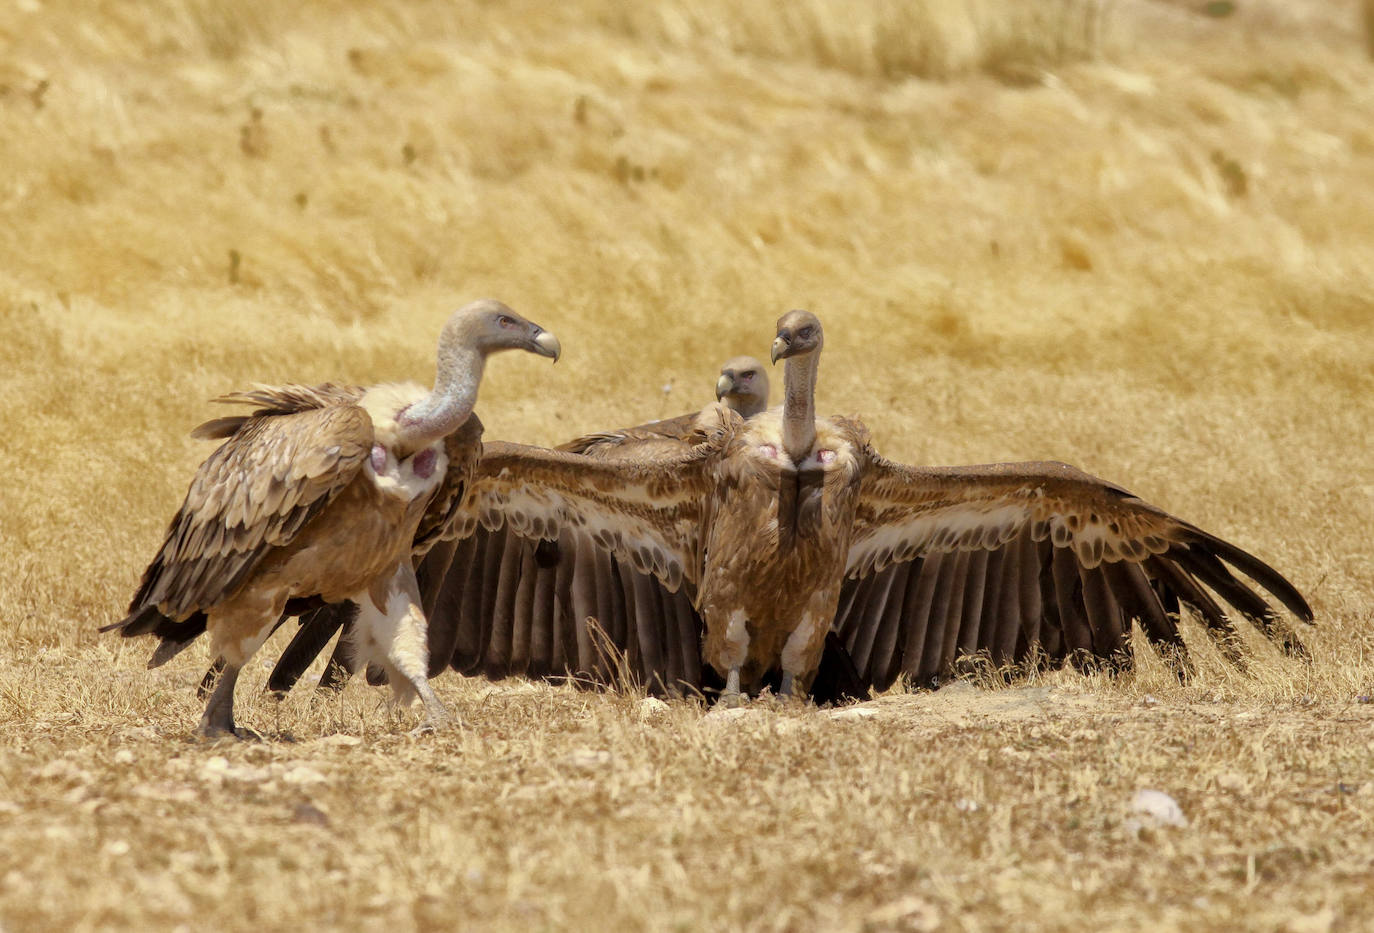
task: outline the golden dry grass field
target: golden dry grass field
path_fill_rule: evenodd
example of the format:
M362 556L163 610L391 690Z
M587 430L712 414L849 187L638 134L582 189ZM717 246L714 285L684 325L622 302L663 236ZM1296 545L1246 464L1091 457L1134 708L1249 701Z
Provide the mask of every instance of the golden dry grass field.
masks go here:
M69 929L1230 930L1374 930L1374 251L1374 72L1359 3L1315 0L780 3L450 2L13 0L0 11L0 928ZM270 642L241 682L239 715L265 742L192 744L203 649L146 672L149 645L96 634L120 615L207 445L186 435L214 411L206 399L253 382L430 379L437 330L451 308L483 294L500 297L562 338L561 364L510 354L490 366L479 408L490 437L544 444L701 405L725 356L765 353L777 314L804 305L827 322L820 409L862 415L889 457L931 465L1049 457L1072 462L1251 550L1289 575L1316 608L1311 665L1285 659L1255 636L1249 672L1233 671L1192 627L1197 680L1179 686L1144 648L1134 676L1045 675L1007 689L978 685L877 697L856 713L757 704L737 716L538 684L436 680L463 729L414 739L378 689L354 682L339 698L272 701L258 691L282 641ZM1127 807L1140 788L1171 794L1188 825L1137 827Z

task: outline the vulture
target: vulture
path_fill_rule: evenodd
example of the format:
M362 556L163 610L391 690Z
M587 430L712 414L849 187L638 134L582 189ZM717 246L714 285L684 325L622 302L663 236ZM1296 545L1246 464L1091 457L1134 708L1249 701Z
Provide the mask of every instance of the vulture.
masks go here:
M558 446L557 450L600 457L648 456L657 452L678 453L684 443L689 445L703 439L703 434L718 417L715 404L699 411L615 431L593 433L579 437ZM722 365L716 385L717 402L746 419L766 410L770 388L767 373L760 361L748 356L739 356L731 359Z
M720 416L712 404L702 410L614 431L588 434L564 443L555 449L601 458L647 457L678 454L701 440ZM279 695L286 694L340 628L349 633L355 609L346 603L315 608L301 617L301 625L269 676L268 689ZM737 356L721 365L714 392L718 403L746 418L766 410L770 389L767 371L759 360L749 356ZM355 669L349 654L347 633L338 642L321 678L321 689L341 688L344 678ZM454 548L442 546L418 568L423 591L431 592L448 569ZM435 662L430 666L435 675L448 664L457 627L436 630L431 646ZM567 573L576 574L574 552L551 541L540 552L540 562L551 570L560 558L570 563ZM697 620L685 595L673 597L683 603L677 608ZM385 683L385 674L375 667L369 671L369 682ZM203 686L213 683L218 666L207 673ZM633 569L623 565L617 569L631 575ZM416 549L417 559L428 550ZM581 643L591 644L584 632ZM525 545L533 554L534 542ZM585 619L574 623L585 627ZM533 586L532 578L524 585Z
M192 436L225 440L200 466L122 621L103 627L129 637L151 633L162 640L148 666L159 666L205 630L224 665L196 731L202 736L238 735L233 716L234 687L240 670L286 613L347 600L358 606L353 647L361 658L383 667L400 702L421 698L425 711L424 729L440 726L450 718L427 681L426 623L411 556L441 538L461 503L481 452L481 423L472 412L488 354L516 348L558 360L562 348L554 336L497 301L485 298L455 311L441 330L434 390L415 384L385 384L367 388L338 385L259 387L218 400L257 406L251 414L216 419L198 427Z
M577 676L610 683L627 670L652 689L696 691L716 674L727 705L776 676L782 695L811 688L827 642L840 644L865 689L885 689L899 678L932 687L972 658L1003 668L1032 665L1129 667L1131 627L1137 624L1182 679L1192 672L1177 622L1182 606L1193 610L1232 660L1241 660L1229 606L1292 654L1305 653L1297 635L1257 590L1266 592L1304 622L1312 622L1312 609L1291 583L1259 558L1112 485L1064 463L1034 462L934 468L901 465L880 456L855 418L816 418L814 396L824 330L814 314L795 310L779 319L771 358L785 361L783 405L747 419L725 410L699 443L646 458L604 458L496 442L487 445L451 527L457 539L450 565L433 551L421 569L431 593L431 668L441 665L449 644L455 669L490 676Z

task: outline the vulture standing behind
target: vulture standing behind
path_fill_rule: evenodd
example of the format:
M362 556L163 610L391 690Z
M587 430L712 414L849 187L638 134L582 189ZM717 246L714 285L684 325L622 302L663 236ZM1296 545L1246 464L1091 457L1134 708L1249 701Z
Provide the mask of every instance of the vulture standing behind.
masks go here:
M226 663L196 731L205 736L235 734L233 695L238 673L288 610L349 599L360 607L354 650L386 670L399 701L423 700L427 727L442 725L449 716L427 682L426 622L412 565L412 551L437 539L461 500L481 451L481 424L472 412L487 355L501 350L521 349L557 360L561 349L555 337L494 300L480 300L453 313L440 334L435 387L431 392L416 384L387 384L365 389L332 385L263 387L221 399L261 406L251 414L214 420L195 430L194 437L227 439L200 467L156 557L147 569L125 619L108 627L127 637L151 633L163 639L149 666L160 665L203 631L209 631L212 651Z
M601 458L676 456L702 440L720 417L715 403L702 410L614 431L579 436L555 449ZM347 649L355 609L348 603L315 608L302 617L300 627L287 646L269 678L268 688L279 695L288 692L340 628L345 634L340 638L320 680L321 689L341 688L344 679L356 669ZM747 419L767 409L770 386L767 372L762 363L751 356L737 356L721 365L715 388L717 402ZM423 608L431 612L434 594L455 557L461 562L474 558L477 542L469 542L465 552L455 555L455 545L443 541L418 567L421 590L431 597ZM566 564L564 578L569 587L576 572L576 549L579 543L570 536L566 542L547 542L539 551L538 564L551 574L560 562ZM431 677L447 667L456 644L457 626L449 625L430 630ZM668 595L677 612L695 618L689 599L682 593ZM478 530L482 546L493 546L489 538L501 538L494 546L505 547L505 530L490 533ZM583 629L578 640L584 646L592 645L582 618L567 623ZM569 675L591 666L591 658L583 658L580 665L574 660ZM632 567L620 564L616 570L630 579L635 573ZM526 591L538 584L530 574L520 581ZM368 675L372 683L384 682L380 671L374 668ZM525 542L526 557L533 561L535 542ZM212 682L216 667L206 675L206 683ZM417 560L429 550L416 548Z
M1295 655L1304 651L1295 634L1257 592L1231 572L1239 570L1305 622L1313 618L1306 601L1284 577L1256 557L1066 463L1035 462L947 468L910 467L888 461L873 450L863 424L847 418L816 418L813 397L823 332L815 315L795 310L779 319L772 360L786 359L784 405L746 420L726 411L703 444L647 459L601 459L504 443L488 444L454 522L458 555L436 586L431 632L454 631L454 666L466 672L549 676L584 668L591 652L583 615L594 615L610 641L648 682L694 689L702 683L701 658L724 678L723 701L732 702L776 669L784 695L809 686L829 631L841 639L866 686L884 690L900 675L926 686L953 670L958 657L983 655L996 665L1042 663L1129 665L1130 626L1136 621L1183 678L1191 668L1175 621L1181 605L1189 605L1233 658L1239 659L1224 601ZM705 627L704 645L691 643L694 628L678 616L681 592L689 593ZM574 551L550 567L540 557L550 540Z
M682 446L699 442L719 418L717 405L710 405L698 412L690 412L676 417L609 432L598 432L579 437L558 446L557 450L606 458L630 456L640 457L660 452L671 454L682 453ZM767 373L760 361L748 356L738 356L723 364L716 385L717 402L747 419L767 409L770 387Z

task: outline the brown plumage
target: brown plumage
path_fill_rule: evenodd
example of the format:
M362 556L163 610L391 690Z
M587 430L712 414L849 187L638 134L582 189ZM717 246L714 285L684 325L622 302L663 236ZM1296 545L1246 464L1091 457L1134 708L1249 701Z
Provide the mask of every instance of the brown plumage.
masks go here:
M883 689L901 674L927 685L952 671L961 657L982 655L997 663L1127 664L1132 620L1185 676L1189 660L1175 621L1180 605L1189 605L1234 656L1233 627L1223 601L1297 654L1302 645L1261 596L1225 565L1244 573L1305 622L1312 610L1287 580L1255 557L1102 481L1062 463L1028 463L952 468L908 468L879 456L858 421L814 417L815 364L823 341L819 321L803 311L780 319L774 357L788 359L784 408L748 420L724 416L710 438L686 451L642 462L606 461L509 444L489 444L455 523L459 552L481 550L483 562L456 561L438 588L432 631L456 627L454 665L468 673L572 675L606 682L617 675L603 658L618 653L633 675L653 687L694 689L706 681L700 659L726 679L725 694L756 687L768 668L781 670L783 692L808 684L828 631L844 643L866 686ZM707 633L699 657L694 655L673 595L689 592ZM557 541L553 565L541 568L536 541ZM601 622L601 645L581 619L588 614Z
M471 413L487 354L514 347L557 358L558 341L500 303L484 299L454 313L441 334L435 390L413 385L263 387L222 400L259 406L252 414L218 419L196 429L197 437L226 439L201 465L156 557L148 567L125 620L110 626L125 636L156 634L163 641L151 664L160 664L201 631L209 631L212 651L224 659L225 667L198 729L203 735L234 734L232 702L238 672L289 608L351 600L362 607L355 650L386 668L400 698L421 697L432 725L448 716L426 682L425 624L411 562L413 550L433 543L448 522L480 453L481 424Z
M1128 665L1132 621L1185 677L1190 663L1176 624L1180 605L1190 606L1233 657L1238 657L1224 602L1295 653L1302 645L1259 594L1225 566L1239 570L1306 622L1312 610L1287 580L1255 557L1065 463L1027 463L948 468L907 467L881 458L858 421L814 416L814 384L823 335L815 316L794 311L780 319L774 357L787 360L784 408L745 420L726 411L698 443L633 461L489 443L451 528L457 538L451 558L435 549L420 568L431 606L432 671L448 656L462 673L548 677L615 683L626 673L656 692L694 691L720 679L726 697L757 688L771 670L785 692L810 685L825 643L842 646L865 688L885 689L900 675L927 686L956 669L961 658L981 656L1002 664Z
M718 405L710 405L702 410L614 431L593 433L579 437L558 446L556 450L601 457L639 457L681 453L681 444L690 445L701 441L719 422ZM767 373L759 361L750 356L738 356L722 364L716 386L717 402L747 419L767 409L770 386Z

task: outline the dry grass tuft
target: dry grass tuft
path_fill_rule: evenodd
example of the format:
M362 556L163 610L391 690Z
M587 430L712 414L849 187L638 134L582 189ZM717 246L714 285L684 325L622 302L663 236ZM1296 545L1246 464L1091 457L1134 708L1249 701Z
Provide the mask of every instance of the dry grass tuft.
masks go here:
M769 8L684 0L659 5L209 2L63 5L24 1L0 11L0 284L0 542L0 920L8 929L343 926L542 928L1355 930L1372 926L1374 639L1374 367L1374 135L1366 37L1355 5L1257 0L1210 12L1193 2L876 3L858 9L820 0ZM467 727L422 741L363 683L334 698L254 699L267 670L246 673L242 719L269 741L232 747L188 745L203 656L144 671L147 649L94 634L119 614L206 447L185 437L213 396L255 381L428 378L438 325L454 305L493 294L559 333L568 354L556 369L497 359L479 405L491 437L543 443L700 405L720 359L764 348L777 313L807 305L828 323L822 405L863 415L885 453L909 462L950 463L1053 457L1076 463L1254 551L1290 575L1318 611L1310 666L1286 660L1249 635L1250 666L1238 673L1190 626L1200 676L1183 687L1148 653L1132 677L1038 675L1007 688L994 671L936 695L898 691L846 712L759 705L737 713L538 685L441 679L436 685ZM1143 787L1175 797L1187 827L1137 826L1128 804Z

